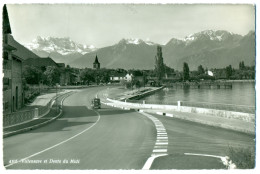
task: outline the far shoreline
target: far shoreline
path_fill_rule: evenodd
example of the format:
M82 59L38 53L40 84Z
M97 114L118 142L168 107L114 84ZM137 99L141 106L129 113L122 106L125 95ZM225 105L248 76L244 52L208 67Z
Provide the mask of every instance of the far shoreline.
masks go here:
M218 81L230 82L234 83L235 82L254 82L255 84L255 79L244 79L242 80L215 80Z

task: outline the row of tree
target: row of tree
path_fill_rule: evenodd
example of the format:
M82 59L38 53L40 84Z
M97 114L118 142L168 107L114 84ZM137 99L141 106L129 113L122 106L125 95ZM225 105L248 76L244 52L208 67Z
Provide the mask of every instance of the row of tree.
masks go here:
M245 66L244 61L240 61L242 62L239 62L239 69L235 69L230 65L227 66L227 67L219 69L212 69L213 75L214 77L208 75L208 72L207 67L205 70L202 65L199 65L197 71L194 71L193 73L193 77L191 78L190 76L191 72L190 72L188 64L185 62L184 61L183 67L182 78L183 76L183 81L185 81L193 79L254 79L255 77L255 66Z
M111 70L103 68L101 69L96 69L98 70L94 69L86 68L81 71L80 72L80 79L85 83L89 85L91 83L97 83L95 84L104 83L108 83L110 80L110 74Z
M27 84L43 84L51 86L56 85L54 84L59 83L60 77L61 72L60 71L57 67L52 66L48 66L45 68L44 68L45 70L37 68L33 66L28 66L26 65L23 69L23 75L24 79Z
M159 75L161 81L165 77L160 74L163 72L167 74L180 74L179 80L184 81L190 80L209 79L255 79L255 66L246 66L243 61L239 63L239 69L235 69L230 65L224 68L220 69L210 69L214 73L214 77L209 76L207 72L209 70L201 65L198 66L197 71L190 71L188 63L184 62L183 67L183 71L179 72L163 64L163 69L161 69L162 65L158 66L155 70L144 70L146 71L131 70L128 72L139 72L139 74L143 74L146 78L158 77ZM25 66L23 69L23 76L25 80L25 83L30 84L44 84L50 86L52 86L60 82L60 78L61 72L59 68L51 66L48 66L44 68L38 68L31 66ZM73 73L80 78L79 80L85 84L89 84L94 83L98 84L101 83L106 83L110 82L110 76L115 72L122 73L122 72L126 73L128 71L121 69L116 70L112 69L107 69L103 68L98 70L94 69L86 68L82 70L76 68L72 68L68 66L64 70L68 72ZM144 84L139 84L139 82L132 82L131 85L141 86Z
M186 62L183 63L183 71L181 72L175 71L175 74L179 74L181 75L178 77L176 76L176 80L180 81L199 80L203 79L206 80L226 79L254 79L255 77L255 66L246 66L242 60L240 63L239 61L239 69L235 69L230 65L224 68L216 69L210 69L213 74L209 75L208 73L208 69L203 67L202 65L199 65L196 71L190 71L188 63ZM164 68L157 67L154 71L165 71L165 73L167 73L165 70L170 68L165 65L164 64ZM159 77L155 72L157 79L157 81L159 81L163 78ZM174 72L173 68L172 71L168 72L169 73L174 73Z

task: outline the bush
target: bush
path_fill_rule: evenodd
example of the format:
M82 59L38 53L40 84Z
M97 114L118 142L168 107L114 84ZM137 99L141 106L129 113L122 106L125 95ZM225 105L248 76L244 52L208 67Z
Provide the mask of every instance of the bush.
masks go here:
M38 91L31 91L24 99L25 104L30 103L34 102L32 101L41 93Z
M255 166L255 149L253 148L237 148L229 147L228 151L228 155L230 159L231 161L232 159L232 163L234 163L238 169L253 169Z

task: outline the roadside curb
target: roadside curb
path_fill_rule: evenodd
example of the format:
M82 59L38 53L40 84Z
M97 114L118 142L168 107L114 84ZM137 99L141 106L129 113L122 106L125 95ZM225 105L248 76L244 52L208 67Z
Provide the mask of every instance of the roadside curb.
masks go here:
M49 123L55 120L61 116L62 114L62 107L59 111L59 114L51 119L42 123L36 124L36 125L25 128L15 131L3 134L3 138L4 138L14 135L29 131L30 130L36 129ZM63 96L65 97L61 100L61 106L63 105L63 101L69 96L74 93L72 91L71 93L67 93L66 92L67 96Z

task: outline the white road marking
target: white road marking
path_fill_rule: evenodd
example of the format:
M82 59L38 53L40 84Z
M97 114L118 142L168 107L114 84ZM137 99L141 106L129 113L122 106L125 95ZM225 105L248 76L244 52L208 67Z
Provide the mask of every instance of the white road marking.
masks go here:
M162 140L156 140L156 142L168 142L168 139L164 139Z
M149 170L155 158L162 156L168 155L166 154L162 154L158 155L156 154L152 154L152 156L148 158L148 159L142 169L143 170Z
M154 117L144 112L140 114L142 114L146 116L147 117L152 120L155 125L157 133L157 136L155 144L153 151L154 152L150 155L152 156L148 158L145 164L142 169L150 169L151 166L155 158L162 156L168 155L167 154L168 138L166 130L164 126L161 122L161 121Z
M157 127L156 126L157 130L165 130L165 128L163 127Z
M165 132L165 130L157 130L157 132Z
M167 134L157 134L157 137L167 137Z
M153 152L167 152L167 149L154 149Z
M155 146L156 145L168 145L168 142L156 142Z
M168 137L157 137L158 141L160 139L168 139Z
M206 154L202 154L192 153L183 153L186 155L201 156L204 156L217 158L221 158L224 156L219 156Z
M151 157L156 156L157 157L161 156L165 156L169 154L166 153L153 153L151 156Z
M213 155L205 154L190 153L183 153L186 155L200 156L204 156L209 157L217 158L221 159L222 163L230 169L235 169L236 167L236 165L227 159L230 157L224 156L226 157L222 156Z
M95 112L98 114L98 120L92 125L86 129L75 135L61 142L50 147L36 153L24 158L20 160L16 163L12 163L8 165L4 166L6 167L9 167L15 164L17 164L25 160L33 157L47 151L52 149L69 141L73 139L82 134L90 129L98 123L100 119L100 115L97 111L93 110Z
M154 148L157 149L164 149L168 147L164 145L163 145L155 145Z

